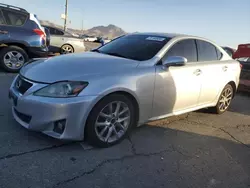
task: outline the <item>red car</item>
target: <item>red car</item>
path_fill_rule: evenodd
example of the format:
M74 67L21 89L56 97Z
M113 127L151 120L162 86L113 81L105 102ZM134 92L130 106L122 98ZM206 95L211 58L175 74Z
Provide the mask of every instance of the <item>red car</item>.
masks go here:
M233 54L233 58L235 59L237 58L250 57L250 43L246 44L242 44L238 45L238 47L237 51Z

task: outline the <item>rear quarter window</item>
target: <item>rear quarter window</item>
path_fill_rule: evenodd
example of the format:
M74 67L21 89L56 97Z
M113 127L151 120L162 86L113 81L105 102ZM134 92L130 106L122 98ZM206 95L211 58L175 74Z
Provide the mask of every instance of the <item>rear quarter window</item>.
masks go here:
M15 11L11 11L3 9L3 11L2 9L3 16L5 19L7 25L16 26L20 26L24 25L27 19L28 15L26 14Z

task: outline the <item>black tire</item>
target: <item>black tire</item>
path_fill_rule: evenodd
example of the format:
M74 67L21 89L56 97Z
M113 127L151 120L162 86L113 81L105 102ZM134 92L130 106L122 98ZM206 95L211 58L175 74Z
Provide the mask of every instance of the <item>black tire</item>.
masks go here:
M24 63L26 63L29 59L29 58L25 50L17 46L9 46L1 48L0 53L0 63L3 68L4 69L8 72L17 73L21 69L24 64L18 68L14 69L11 68L5 65L4 60L5 55L10 52L13 51L18 52L22 55L24 59Z
M221 114L227 111L231 103L232 99L234 95L234 91L233 87L229 84L227 84L224 88L220 95L220 96L216 105L216 106L209 109L212 113L219 114ZM232 93L231 99L227 107L223 110L220 109L220 101L222 98L222 96L225 90L226 90L229 89Z
M89 116L86 124L85 135L87 142L94 146L104 148L112 146L120 142L126 137L127 137L132 128L136 123L135 110L135 108L132 102L129 98L124 95L118 94L113 94L103 98L100 102L98 102L92 110ZM105 142L98 138L97 134L95 130L95 124L99 114L103 108L109 104L110 102L120 101L126 104L128 107L130 111L130 123L128 126L127 130L124 135L117 140L113 142Z

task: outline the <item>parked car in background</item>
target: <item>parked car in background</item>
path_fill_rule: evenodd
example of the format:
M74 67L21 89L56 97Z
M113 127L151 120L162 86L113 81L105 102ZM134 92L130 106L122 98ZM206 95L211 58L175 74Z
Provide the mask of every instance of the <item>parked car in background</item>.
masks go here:
M97 40L97 37L93 36L85 36L84 39L84 41L89 42L93 42Z
M206 39L192 36L170 34L148 33L137 33L127 35L116 39L90 52L55 57L28 64L21 69L20 74L14 80L11 86L9 95L13 105L12 112L15 119L25 128L38 131L58 139L79 140L86 138L91 144L101 147L107 147L122 141L134 126L143 125L147 121L155 120L196 110L209 107L216 113L220 114L225 112L228 108L238 87L240 72L240 65L238 61L232 59L221 47Z
M81 36L75 33L72 33L71 32L72 36L79 38Z
M104 38L103 39L105 44L110 42L111 40L112 39Z
M237 50L234 54L233 57L234 59L239 58L246 57L250 57L250 43L246 44L242 44L238 45L238 49Z
M241 58L236 59L241 63L242 67L242 69L250 71L250 57L244 57L246 58L243 57Z
M46 42L46 35L44 30L40 24L37 18L34 14L29 13L24 9L17 7L0 3L0 63L3 68L7 71L12 72L18 72L24 64L26 62L31 58L44 57L48 55L48 50Z
M97 42L100 43L105 44L111 41L111 40L106 37L97 37L97 40L93 42Z
M55 53L65 54L79 52L83 52L85 51L85 47L83 39L76 37L74 37L71 33L64 31L61 29L49 26L44 25L42 26L46 28L49 30L50 34L50 42L49 51Z
M233 53L234 54L236 50L232 48L228 47L222 47L228 54L230 57L233 57Z
M240 84L239 89L243 91L250 91L250 57L248 57L242 58L244 57L236 59L240 62L240 63L242 67L240 79Z

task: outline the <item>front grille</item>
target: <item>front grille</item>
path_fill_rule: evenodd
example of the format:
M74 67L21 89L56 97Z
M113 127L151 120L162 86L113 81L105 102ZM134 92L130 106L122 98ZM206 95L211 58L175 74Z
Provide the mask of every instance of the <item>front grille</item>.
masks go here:
M33 84L23 79L19 76L16 81L15 84L15 86L16 90L22 94L23 94L31 87L32 87Z
M30 123L32 117L28 115L26 115L17 111L18 110L14 109L15 114L17 115L19 119L20 119L24 122L28 124Z

